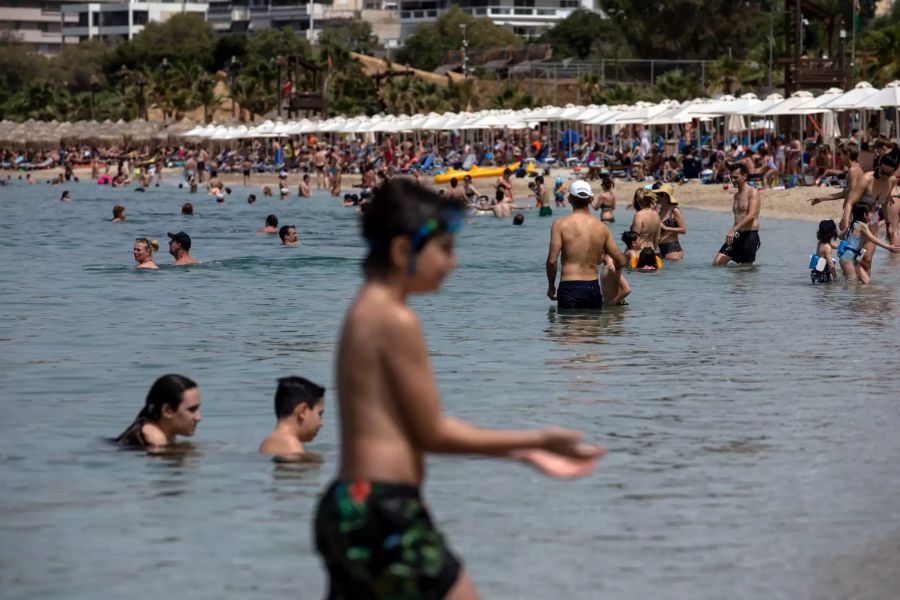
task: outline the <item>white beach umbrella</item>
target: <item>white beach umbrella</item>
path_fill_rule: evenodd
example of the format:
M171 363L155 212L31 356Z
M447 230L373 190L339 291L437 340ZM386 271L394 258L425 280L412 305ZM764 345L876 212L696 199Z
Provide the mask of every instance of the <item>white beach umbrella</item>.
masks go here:
M810 100L814 97L813 94L807 91L799 91L792 94L789 98L779 102L769 107L762 111L756 112L757 115L762 116L787 115L798 114L795 110L797 107ZM822 112L821 109L817 109L813 112Z
M831 109L855 109L859 103L878 92L877 88L873 88L868 82L860 82L853 89L839 95L825 106Z
M823 112L830 109L826 108L827 104L833 101L839 96L844 93L842 89L834 87L827 90L821 95L799 105L794 110L800 114L809 114L805 111L809 109L819 109L818 112Z
M900 79L887 84L885 88L858 102L854 108L863 109L880 109L884 107L890 107L895 108L900 107Z
M643 124L654 117L666 111L668 107L662 104L653 104L642 106L627 112L615 118L613 122L620 125L629 124Z
M776 93L772 93L758 103L748 106L741 110L736 114L741 114L747 116L751 116L758 115L769 108L784 101L784 97L780 94Z
M714 114L725 114L725 111L738 100L732 95L723 95L715 100L707 103L700 103L695 112L699 114L701 113Z

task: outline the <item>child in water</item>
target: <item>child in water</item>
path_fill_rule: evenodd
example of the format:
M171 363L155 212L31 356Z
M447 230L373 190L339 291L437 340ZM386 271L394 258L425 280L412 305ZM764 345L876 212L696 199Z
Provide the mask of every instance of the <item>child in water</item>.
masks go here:
M313 440L321 427L324 404L324 388L302 377L291 376L279 379L275 397L274 405L277 422L275 429L264 439L259 448L260 453L281 457L298 457L304 453L303 442L309 442Z
M834 244L837 239L837 227L834 221L832 219L820 221L817 233L817 245L815 254L811 263L811 280L813 284L823 284L838 280L838 274L832 256L832 251L834 248Z
M329 598L478 598L473 584L433 522L420 492L425 476L425 454L471 454L514 459L531 465L554 477L571 478L589 474L604 451L600 447L582 445L580 433L553 428L536 431L505 431L481 429L444 414L419 320L407 303L408 295L436 292L458 262L454 254L454 234L463 222L463 205L406 179L394 179L379 187L362 219L362 232L369 249L363 264L365 281L347 312L340 337L336 369L340 418L341 457L338 475L319 501L315 524L316 545L330 576Z
M622 232L621 239L623 241L625 249L623 253L626 259L626 264L630 265L633 261L637 261L640 252L637 244L639 237L636 232L630 230Z
M844 240L838 248L840 264L845 277L849 281L859 280L862 284L869 284L871 280L871 273L861 264L864 253L862 249L863 244L868 241L893 253L900 253L900 247L893 247L877 238L870 230L868 226L872 205L865 202L859 202L853 205L851 222L843 236Z

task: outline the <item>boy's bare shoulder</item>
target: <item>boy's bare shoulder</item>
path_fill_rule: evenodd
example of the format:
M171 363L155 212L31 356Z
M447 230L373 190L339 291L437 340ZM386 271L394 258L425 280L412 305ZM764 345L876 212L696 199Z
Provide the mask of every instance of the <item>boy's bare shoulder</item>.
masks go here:
M389 337L393 339L414 333L419 331L419 321L414 312L407 306L391 298L377 294L367 294L356 303L348 316L347 324L357 335L374 336L381 338Z

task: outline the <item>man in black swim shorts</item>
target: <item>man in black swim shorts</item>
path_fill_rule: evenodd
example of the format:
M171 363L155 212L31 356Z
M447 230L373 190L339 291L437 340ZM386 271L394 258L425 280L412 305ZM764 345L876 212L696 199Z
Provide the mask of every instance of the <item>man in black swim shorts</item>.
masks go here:
M731 166L731 180L736 189L733 201L734 225L726 234L726 240L715 256L713 262L713 266L722 266L732 261L741 264L752 264L756 259L756 254L761 244L759 234L759 217L761 205L759 191L749 185L749 171L745 163L736 163Z
M617 247L608 227L590 213L590 203L593 197L592 189L586 181L578 180L569 185L568 197L573 213L555 221L551 227L551 237L546 266L548 285L547 295L552 300L556 300L559 309L601 309L605 301L611 304L621 304L630 289L622 276L622 269L627 261ZM604 273L602 285L598 278L598 265L609 263L615 268L608 268ZM560 253L563 261L558 291L556 285L556 278Z

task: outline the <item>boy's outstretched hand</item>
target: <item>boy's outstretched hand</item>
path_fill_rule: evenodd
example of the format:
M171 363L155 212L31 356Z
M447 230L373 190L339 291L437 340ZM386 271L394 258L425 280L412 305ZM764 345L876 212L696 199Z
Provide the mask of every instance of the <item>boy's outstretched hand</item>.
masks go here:
M563 456L546 450L538 449L525 450L518 453L518 458L538 469L546 475L561 479L572 479L585 476L592 472L596 466L598 458L605 453L605 448L598 446L579 446L582 456L578 457Z

